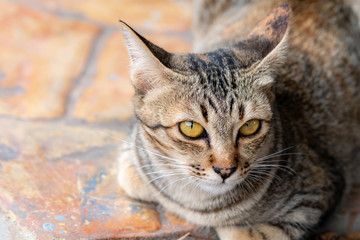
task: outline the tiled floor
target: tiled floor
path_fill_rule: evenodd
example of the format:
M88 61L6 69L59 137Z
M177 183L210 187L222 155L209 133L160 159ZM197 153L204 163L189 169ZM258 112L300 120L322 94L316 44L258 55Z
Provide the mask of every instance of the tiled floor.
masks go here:
M126 197L115 181L115 163L117 148L121 143L117 138L124 138L129 129L133 114L130 100L133 93L128 74L128 57L119 28L118 20L122 19L162 47L173 52L187 52L190 48L191 3L187 1L155 0L90 0L84 1L62 0L0 0L0 239L75 239L134 238L175 239L190 233L194 236L194 226L178 218L156 206L134 201ZM358 222L359 205L355 205L354 224ZM357 197L354 202L360 202Z

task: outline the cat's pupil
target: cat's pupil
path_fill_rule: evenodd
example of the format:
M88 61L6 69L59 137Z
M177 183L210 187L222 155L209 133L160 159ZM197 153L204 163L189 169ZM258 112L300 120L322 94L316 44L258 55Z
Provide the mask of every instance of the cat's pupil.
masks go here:
M187 122L189 121L185 122L185 125L191 128L192 130L194 125L193 122Z

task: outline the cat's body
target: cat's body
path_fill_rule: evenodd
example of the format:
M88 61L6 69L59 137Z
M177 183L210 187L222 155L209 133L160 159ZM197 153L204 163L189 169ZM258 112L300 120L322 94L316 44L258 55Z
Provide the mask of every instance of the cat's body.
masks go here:
M281 97L285 102L286 111L292 114L305 114L301 118L306 120L312 130L303 135L310 142L321 140L320 145L328 151L331 156L338 158L351 159L351 155L354 148L354 141L359 147L360 99L359 89L360 69L360 43L359 21L349 4L343 1L335 1L293 0L289 2L293 12L286 63L279 69L277 85L277 98ZM274 8L285 1L243 1L239 0L227 6L223 0L224 7L220 7L222 1L214 1L218 4L207 1L196 1L199 5L194 16L199 16L195 26L196 40L194 46L194 51L199 52L210 51L230 44L238 39L244 38L261 19ZM207 16L211 11L218 12L216 18ZM204 8L211 9L216 4L222 11L216 8L210 11L204 11ZM291 122L304 124L304 121L293 121ZM290 107L287 99L295 104ZM339 147L340 142L349 143ZM359 131L349 131L349 128L355 130Z
M181 55L170 54L152 44L124 24L124 35L128 46L132 64L132 79L136 92L134 99L135 112L138 119L130 142L125 148L119 159L119 183L130 196L144 200L158 202L167 209L199 225L215 227L221 239L301 239L311 233L340 200L351 179L350 169L359 164L360 132L360 37L357 20L348 6L341 1L290 1L288 6L277 7L284 1L198 1L195 14L195 54ZM190 134L197 127L202 135L186 136L190 125ZM254 124L256 131L249 132L249 123ZM263 18L274 9L268 17Z

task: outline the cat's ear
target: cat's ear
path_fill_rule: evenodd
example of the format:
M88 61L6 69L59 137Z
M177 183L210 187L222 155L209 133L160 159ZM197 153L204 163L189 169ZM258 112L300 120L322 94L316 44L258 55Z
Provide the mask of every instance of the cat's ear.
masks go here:
M130 57L131 77L132 83L137 93L144 94L150 90L166 84L168 83L166 76L171 70L165 66L166 62L170 59L172 53L168 53L168 52L152 43L139 34L123 21L119 21L122 25L122 31L126 44Z
M284 4L274 9L261 21L254 28L243 43L249 46L257 52L258 59L256 59L254 66L251 67L252 74L256 82L255 83L262 86L267 85L273 82L273 78L276 73L283 62L285 61L288 43L289 24L291 12L290 6Z

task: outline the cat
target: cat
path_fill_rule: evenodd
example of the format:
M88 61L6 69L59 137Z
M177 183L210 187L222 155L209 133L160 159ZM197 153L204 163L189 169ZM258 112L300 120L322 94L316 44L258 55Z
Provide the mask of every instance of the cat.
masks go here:
M214 227L221 240L240 239L299 240L312 236L350 189L353 168L359 165L360 133L360 35L358 27L358 20L351 7L344 1L316 1L302 0L276 1L260 0L248 1L236 0L208 1L194 1L194 47L191 54L176 54L170 53L150 42L125 23L121 21L123 34L130 57L131 80L135 90L133 101L137 121L128 143L124 145L118 160L118 183L130 197L146 201L159 203L168 210L200 226Z

